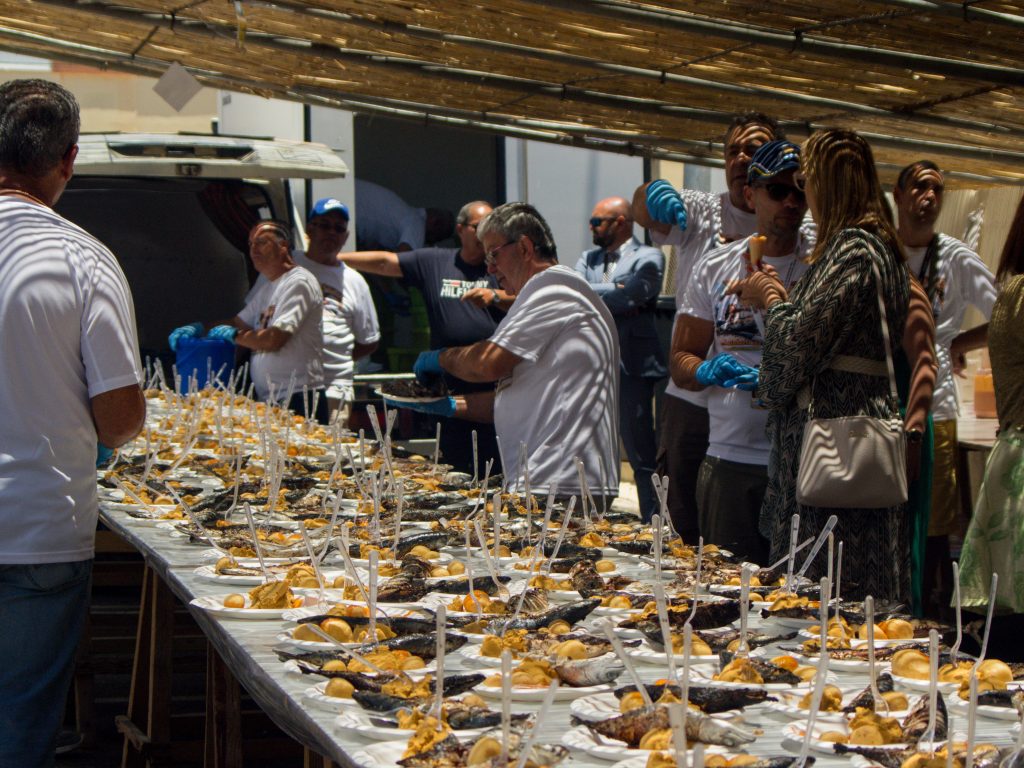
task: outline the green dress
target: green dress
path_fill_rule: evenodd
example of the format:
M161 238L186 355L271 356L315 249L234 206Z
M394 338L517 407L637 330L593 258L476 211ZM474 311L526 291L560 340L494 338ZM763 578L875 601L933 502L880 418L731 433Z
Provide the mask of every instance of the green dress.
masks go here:
M933 421L930 412L926 420L924 433L922 438L919 474L915 481L909 484L908 491L907 513L910 521L911 587L911 603L913 616L923 617L923 570L930 512L934 454ZM910 383L911 369L903 349L899 349L894 361L901 412L905 415Z

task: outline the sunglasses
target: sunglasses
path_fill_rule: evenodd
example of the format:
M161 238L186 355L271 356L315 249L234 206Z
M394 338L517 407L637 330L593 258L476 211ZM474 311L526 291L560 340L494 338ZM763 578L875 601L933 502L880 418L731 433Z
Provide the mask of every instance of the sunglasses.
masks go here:
M589 226L592 228L596 228L600 227L603 222L608 221L614 221L617 217L611 216L613 217L593 217L589 219Z
M770 183L759 186L766 191L768 195L773 201L780 202L784 201L792 194L797 201L802 203L805 199L805 194L801 187L797 185L791 185L779 183Z

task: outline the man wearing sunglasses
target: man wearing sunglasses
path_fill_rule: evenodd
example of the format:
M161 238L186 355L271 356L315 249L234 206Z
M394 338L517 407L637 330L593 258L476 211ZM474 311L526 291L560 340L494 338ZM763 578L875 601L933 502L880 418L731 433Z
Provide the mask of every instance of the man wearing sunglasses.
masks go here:
M664 255L659 249L642 245L633 235L634 224L630 204L624 197L612 197L599 201L594 207L589 223L595 248L584 252L576 265L576 270L602 299L614 318L618 333L621 357L619 371L619 423L621 439L635 479L641 515L647 521L659 510L651 480L655 467L657 448L655 437L653 404L655 384L667 375L665 355L658 338L654 315L655 304L663 281Z
M803 260L813 246L813 240L801 234L801 226L807 207L803 192L794 184L794 172L800 168L800 147L780 139L763 144L751 157L744 194L747 205L754 211L759 235L765 237L759 256L749 237L713 250L698 259L677 314L670 361L674 384L689 391L706 391L710 424L709 447L699 469L696 496L701 533L706 539L729 549L745 559L763 563L768 553L768 542L759 535L758 518L766 486L769 445L765 431L768 414L753 400L762 350L764 319L760 311L740 305L737 295L726 295L729 285L756 270L771 271L788 290L808 268Z
M477 234L477 227L491 210L490 203L478 200L464 204L456 218L456 232L461 248L421 248L405 252L382 251L364 251L339 254L339 260L360 271L385 277L399 278L405 286L419 289L423 296L430 329L430 349L469 344L490 337L511 301L489 274L484 261L484 251ZM493 423L447 419L442 416L441 451L445 461L460 471L474 471L472 432L477 431L478 468L491 458L496 462L491 472L500 472L500 458ZM450 392L460 394L477 391L493 391L493 385L462 380L447 374L445 378Z
M356 361L373 353L378 346L380 335L377 315L366 280L355 270L347 268L337 257L349 238L349 208L335 198L323 198L313 205L307 221L308 246L306 251L293 251L293 257L296 264L309 270L319 280L323 296L324 383L330 422L340 420L343 426L347 426L354 393L354 369Z
M952 593L949 536L960 532L957 462L957 418L959 414L958 395L954 375L964 372L966 352L986 345L989 318L996 298L996 290L992 273L977 254L961 240L936 231L936 223L943 204L944 176L932 161L920 160L903 168L892 191L898 215L898 235L903 246L909 268L916 275L931 301L935 325L936 358L938 367L931 411L934 422L934 450L931 506L925 555L923 594L927 616L947 616ZM965 331L961 328L969 305L981 312L984 323Z
M752 234L757 228L756 215L746 200L744 192L750 159L760 146L774 139L784 138L774 119L759 113L749 113L735 118L727 129L724 139L724 168L727 191L719 194L685 189L677 192L666 180L656 180L637 188L633 200L633 214L637 222L648 229L655 244L673 246L669 270L674 270L674 292L677 311L680 306L697 259L708 251ZM658 473L670 477L668 504L673 524L686 540L696 540L699 533L696 493L697 475L708 445L707 393L686 391L670 380L663 399L659 421Z

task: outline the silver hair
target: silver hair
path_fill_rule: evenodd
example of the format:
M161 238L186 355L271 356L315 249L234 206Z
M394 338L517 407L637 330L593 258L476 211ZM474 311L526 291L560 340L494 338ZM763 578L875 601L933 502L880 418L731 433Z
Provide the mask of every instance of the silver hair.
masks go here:
M513 241L525 235L534 245L537 252L541 257L551 261L557 261L557 249L549 226L539 212L531 204L520 202L510 202L499 206L480 222L477 229L478 237L482 239L487 233L494 232L502 236L504 240Z

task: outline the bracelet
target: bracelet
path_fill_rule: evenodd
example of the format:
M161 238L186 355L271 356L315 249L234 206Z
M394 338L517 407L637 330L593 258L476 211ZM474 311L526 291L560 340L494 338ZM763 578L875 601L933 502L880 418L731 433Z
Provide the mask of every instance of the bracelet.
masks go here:
M496 305L499 301L499 295L497 291L491 288L492 298L490 304L492 306Z

